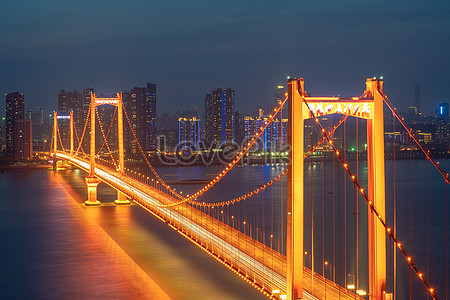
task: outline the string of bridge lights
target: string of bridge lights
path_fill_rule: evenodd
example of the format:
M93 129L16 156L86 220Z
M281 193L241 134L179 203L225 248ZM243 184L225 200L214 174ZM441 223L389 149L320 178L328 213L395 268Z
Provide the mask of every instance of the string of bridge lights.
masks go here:
M116 170L120 171L118 170L120 169L115 160L112 154L111 150L107 141L107 137L105 137L105 136L101 120L97 109L95 109L95 110L101 131L102 135L104 139L104 144L106 144L108 151L109 154L116 169Z
M161 184L174 195L183 200L183 199L186 199L174 189L167 184L159 175L154 168L150 163L147 158L137 138L132 126L128 115L124 106L123 109L129 125L137 144L142 156L152 172L159 181L161 181Z
M310 151L304 155L304 159L306 159L310 154L314 152L317 148L318 147L326 141L327 140L323 137L322 136L322 140L318 141L315 145L316 146L312 147ZM343 118L341 118L339 122L329 131L329 135L333 135L334 133L337 129L348 117L346 114Z
M263 134L265 130L273 121L278 112L282 109L284 105L288 98L288 94L286 92L284 100L279 102L279 106L275 108L273 114L269 115L269 119L264 126L260 127L260 130L257 135L253 137L247 145L241 152L237 153L235 157L219 174L205 186L194 194L190 196L188 195L180 201L174 203L166 204L155 204L155 206L160 207L172 207L180 205L188 202L193 203L200 204L196 199L202 195L211 188L223 178L240 160L250 149L256 142L259 137ZM246 196L250 194L254 195L256 190L246 195L245 199L251 196ZM217 207L217 204L213 205ZM259 189L258 193L261 191ZM238 201L245 200L242 199Z
M81 141L79 141L79 144L75 153L74 154L75 157L78 153L81 147L83 153L86 155L87 155L84 151L81 146L82 146L82 142L83 142L87 127L87 125L89 120L90 112L90 108L87 112L86 116L85 123L82 135L81 137Z
M262 186L255 190L242 196L227 201L217 202L204 202L190 201L188 202L193 203L197 205L205 207L209 207L222 206L229 205L242 201L263 191L274 183L278 181L289 172L288 171L287 169L286 171L280 174Z
M80 143L80 140L78 134L78 133L75 127L74 128L75 135L79 146ZM87 154L83 152L85 151L81 148L81 149L84 154L85 155Z
M63 151L66 152L64 146L62 142L61 135L59 128L59 124L57 123L56 122L57 127L56 125L57 129L57 133L56 133L59 138L59 141L61 145Z
M108 138L111 131L112 126L114 121L117 110L117 106L116 105L113 116L110 123L108 131L106 135L105 141L100 148L97 153L98 156L105 145L107 138ZM102 123L99 116L98 110L96 109L98 119L99 119L100 126L102 126L101 123Z
M373 202L369 198L364 189L360 184L358 180L355 175L351 172L349 167L342 157L330 138L325 129L320 123L319 119L315 116L304 96L303 96L297 91L300 95L307 107L312 117L321 130L323 136L329 144L339 161L350 176L354 184L358 189L360 193L364 198L368 204L371 211L379 220L382 225L385 229L389 237L395 244L402 254L407 261L410 267L416 274L425 286L428 292L433 299L437 300L436 294L434 289L430 287L428 283L425 279L422 272L418 270L414 261L410 255L409 256L402 244L396 236L393 231L388 225L376 208Z
M391 111L408 133L409 135L415 142L423 152L428 160L429 160L443 177L446 183L450 185L450 180L448 174L444 173L444 172L439 166L439 162L434 161L429 154L429 151L426 151L412 132L412 129L408 128L401 118L399 116L396 111L396 107L395 109L388 100L387 96L382 93L379 91L377 91L383 98L384 101Z
M250 149L264 132L267 127L272 123L274 119L277 114L283 107L288 98L288 94L286 92L284 100L280 101L278 107L274 108L273 114L269 115L269 119L264 126L260 127L260 130L257 135L251 138L251 139L241 152L238 152L235 157L223 170L223 171L212 180L204 187L192 195L188 197L188 201L195 199L202 195L211 188L223 178L240 160Z

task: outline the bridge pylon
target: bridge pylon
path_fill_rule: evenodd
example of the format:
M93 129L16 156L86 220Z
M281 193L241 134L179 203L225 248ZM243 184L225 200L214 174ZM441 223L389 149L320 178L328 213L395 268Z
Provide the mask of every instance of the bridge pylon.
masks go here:
M97 206L101 204L97 197L97 185L102 181L95 176L95 155L96 157L95 148L95 113L96 105L95 100L95 96L92 92L91 97L90 112L91 116L90 127L91 134L90 135L90 171L89 175L85 178L87 186L88 198L87 202L86 200L84 205L91 206Z
M287 220L287 246L286 250L287 258L287 300L303 299L303 281L304 253L303 249L304 211L304 163L303 159L304 149L304 119L337 113L367 120L367 150L368 172L368 195L378 212L381 219L385 220L385 179L384 152L383 85L382 79L370 78L366 80L366 90L361 97L342 98L336 97L309 97L305 91L303 79L291 78L288 83L289 126L288 131L288 143L291 147L289 158L291 164L288 171ZM386 233L382 224L369 207L368 220L369 300L383 300L386 294Z
M122 175L124 172L124 154L123 131L123 108L122 93L117 93L117 97L118 103L117 102L118 124L118 137L119 159L119 171ZM129 205L130 203L125 194L120 191L117 191L117 193L118 199L114 201L115 204L120 205Z
M90 110L91 116L91 131L90 154L90 173L88 177L86 177L86 183L88 187L88 200L84 203L87 205L99 205L100 203L97 199L97 186L101 181L95 177L95 114L96 106L107 104L116 106L118 113L118 135L119 157L119 163L118 170L122 175L124 172L124 159L123 128L123 107L122 94L118 92L116 98L97 98L93 92L91 95L91 106ZM130 203L125 194L118 190L117 193L117 199L113 202L118 205L129 205Z
M292 300L303 299L303 291L304 247L303 243L304 225L304 162L303 157L304 153L304 126L303 111L305 108L303 102L303 93L304 83L303 79L293 79L288 82L288 108L289 110L288 143L291 147L289 154L289 160L291 163L288 170L287 209L287 227L286 231L287 241L286 245L287 263L287 299Z
M52 162L53 171L56 171L57 169L57 165L56 163L57 159L56 155L57 149L57 113L58 112L54 111L54 115L53 134L53 152L53 164Z
M370 78L366 80L366 90L363 97L372 98L374 103L373 116L367 122L367 150L368 172L368 193L369 199L373 199L374 206L378 211L382 219L386 218L385 205L385 170L384 147L384 126L383 107L384 101L381 94L383 90L383 83L382 79ZM385 298L386 284L386 230L376 216L368 209L368 245L369 267L369 300L381 300Z

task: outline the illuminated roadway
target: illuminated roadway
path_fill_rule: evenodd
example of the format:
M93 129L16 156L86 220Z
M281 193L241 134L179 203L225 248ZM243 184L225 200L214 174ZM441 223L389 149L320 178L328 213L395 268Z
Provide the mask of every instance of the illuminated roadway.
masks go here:
M121 191L166 222L176 230L209 253L229 268L260 290L278 299L286 292L286 277L281 274L286 274L286 257L278 252L220 221L190 206L185 205L169 208L156 205L167 204L177 200L139 181L135 180L109 168L97 165L95 175L104 182L115 189ZM313 278L314 296L311 296L311 270L304 267L304 298L309 300L318 299L362 299L331 281L316 273ZM90 165L88 161L78 157L74 157L58 151L57 157L68 161L89 173Z

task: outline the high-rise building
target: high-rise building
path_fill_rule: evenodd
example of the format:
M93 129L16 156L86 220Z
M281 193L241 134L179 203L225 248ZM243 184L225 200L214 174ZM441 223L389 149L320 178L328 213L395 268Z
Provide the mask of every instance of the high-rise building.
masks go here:
M14 137L14 143L15 159L22 161L27 160L32 158L33 154L32 131L32 125L31 120L15 120Z
M285 90L284 86L280 85L278 85L276 90L275 93L275 100L276 104L280 103L278 102L284 100L285 96Z
M197 117L189 118L184 118L180 117L178 121L179 148L183 149L190 148L192 145L195 149L192 150L199 150L200 142L201 131L200 126L200 121Z
M31 112L32 128L32 134L33 144L41 144L42 142L42 128L44 121L44 109L41 107L36 107L35 111Z
M5 141L5 122L6 118L4 116L0 115L0 152L1 152L6 148Z
M438 118L447 118L449 115L449 104L447 103L440 103L436 112Z
M24 105L24 94L20 94L19 92L10 93L6 94L6 122L5 126L6 140L6 156L9 158L14 158L15 154L15 145L14 141L15 135L16 120L24 120L25 116Z
M139 143L145 152L151 152L157 150L157 124L156 101L156 84L148 83L146 87L136 87L129 91L123 91L123 98L125 109ZM126 151L132 154L139 154L139 149L133 134L130 130L128 122L125 115L124 118L125 143Z
M225 90L220 89L213 90L211 94L207 94L205 98L205 138L208 143L216 142L220 143L233 142L235 133L234 128L235 124L234 120L235 114L235 91L228 88Z
M80 136L84 126L84 122L83 107L83 100L82 93L76 90L70 91L60 90L58 93L58 115L69 116L71 111L73 112L74 125L75 129ZM69 133L69 120L65 119L58 123L59 129L62 141L65 148L69 145L68 141Z
M82 115L86 117L89 110L91 101L91 94L94 93L94 89L89 87L87 87L83 89L82 96L82 108ZM84 127L84 124L83 125Z
M414 106L417 108L418 112L421 112L421 98L420 83L416 83L414 86Z
M260 137L253 149L271 152L278 152L282 150L285 145L287 145L287 138L288 120L286 119L279 120L278 118L275 118L272 123L266 128L264 132ZM260 129L265 126L269 122L269 118L264 116L260 117L244 116L243 121L244 141L248 142L259 133Z
M449 104L447 103L441 103L436 110L436 140L441 144L448 144L450 141L450 132L449 111Z

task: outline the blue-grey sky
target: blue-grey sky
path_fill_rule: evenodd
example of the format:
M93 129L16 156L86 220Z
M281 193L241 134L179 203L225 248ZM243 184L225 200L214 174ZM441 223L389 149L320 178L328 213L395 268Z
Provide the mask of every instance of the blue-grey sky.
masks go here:
M153 82L157 84L157 112L171 112L195 107L204 108L204 94L218 87L232 87L236 92L236 107L241 112L253 111L257 104L272 104L276 85L285 83L287 75L304 77L307 91L315 95L327 95L358 96L363 92L365 79L380 74L384 76L386 92L394 104L403 110L413 101L414 83L421 82L423 112L430 113L441 102L450 102L450 3L444 0L422 1L412 0L378 1L345 0L339 1L267 0L231 0L169 1L135 0L122 1L114 0L24 0L20 1L2 1L0 23L0 92L6 93L18 90L25 94L26 108L30 109L38 105L50 110L56 108L59 89L71 90L91 86L98 92L108 94ZM4 115L4 96L0 102Z

